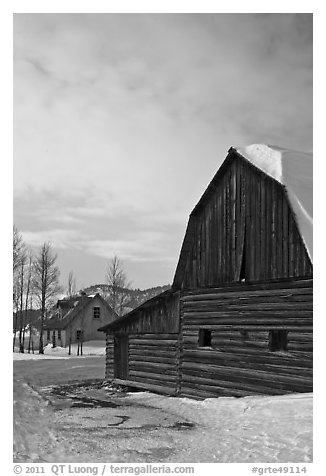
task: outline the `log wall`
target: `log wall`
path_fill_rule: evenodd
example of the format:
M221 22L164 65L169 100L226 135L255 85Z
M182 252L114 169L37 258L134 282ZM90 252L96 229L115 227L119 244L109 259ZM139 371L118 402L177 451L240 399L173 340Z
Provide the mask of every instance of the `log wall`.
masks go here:
M178 384L178 334L145 334L139 335L131 334L129 337L129 371L128 380L144 384L144 389L148 384L160 387L164 387L165 391L172 395L176 392Z
M106 358L105 375L105 379L108 380L112 380L114 377L114 339L113 335L107 333L106 336Z
M182 396L210 397L223 396L240 396L260 394L281 394L293 392L312 392L312 280L295 280L286 282L231 286L227 287L201 290L185 293L181 299L182 366L181 391ZM269 349L270 331L283 330L287 332L287 350L273 352ZM199 329L211 330L211 347L199 347Z

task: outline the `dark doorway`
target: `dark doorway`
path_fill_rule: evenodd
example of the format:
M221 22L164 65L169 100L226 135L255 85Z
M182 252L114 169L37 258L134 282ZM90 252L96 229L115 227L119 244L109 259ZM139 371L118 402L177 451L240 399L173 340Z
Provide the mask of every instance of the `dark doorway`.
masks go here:
M124 380L128 378L128 336L119 335L121 336L115 336L114 341L114 378L124 379Z

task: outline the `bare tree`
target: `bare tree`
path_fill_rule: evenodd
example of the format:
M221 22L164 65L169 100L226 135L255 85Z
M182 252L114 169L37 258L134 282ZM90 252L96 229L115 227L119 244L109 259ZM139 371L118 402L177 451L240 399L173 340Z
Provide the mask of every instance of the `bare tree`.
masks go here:
M68 277L67 293L67 297L70 298L76 295L76 279L75 279L73 271L70 271Z
M109 262L107 266L106 279L108 285L108 289L107 294L105 297L107 301L112 308L119 316L123 315L125 309L127 305L129 300L129 296L126 290L130 287L130 283L128 281L121 262L119 258L115 254Z
M13 226L13 302L15 313L14 337L13 340L13 350L15 350L16 335L18 330L18 320L19 318L20 330L19 336L21 344L21 339L22 319L23 305L24 273L24 269L26 257L26 248L21 235L18 230L16 226Z
M29 298L31 303L31 298L33 271L33 255L31 251L31 250L28 251L27 262L27 270L25 293L25 300L24 319L22 343L21 349L22 348L23 353L24 352L25 340L25 331L27 322L28 312L28 306ZM31 333L31 325L30 323L29 327L30 335Z
M13 268L14 274L19 267L21 260L22 255L24 251L24 244L22 239L22 235L19 232L16 226L14 226L13 229Z
M15 278L14 283L14 289L13 296L14 308L15 312L14 313L15 317L14 322L14 327L13 346L13 351L15 351L16 337L17 331L18 333L18 327L19 307L19 280Z
M52 304L58 293L63 290L59 284L59 269L56 265L57 256L53 251L51 245L48 243L43 243L40 248L38 254L35 259L34 264L33 282L35 295L39 302L41 310L41 324L40 328L39 351L40 355L44 353L43 342L43 335L44 321L47 309Z
M24 252L21 257L20 262L20 268L18 276L18 280L19 302L19 313L20 317L19 322L19 350L20 352L24 352L23 345L23 339L24 317L23 310L24 298L25 276L26 257L26 253Z

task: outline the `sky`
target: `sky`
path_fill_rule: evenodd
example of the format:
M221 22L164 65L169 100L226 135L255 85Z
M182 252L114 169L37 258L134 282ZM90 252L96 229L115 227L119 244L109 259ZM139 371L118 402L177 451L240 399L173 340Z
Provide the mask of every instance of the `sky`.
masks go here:
M172 283L189 215L231 147L263 143L312 152L312 14L267 14L103 14L14 14L14 222L26 243L36 250L45 241L50 242L58 256L62 284L66 286L69 270L74 272L78 288L104 282L107 264L115 253L120 258L133 288L144 288Z

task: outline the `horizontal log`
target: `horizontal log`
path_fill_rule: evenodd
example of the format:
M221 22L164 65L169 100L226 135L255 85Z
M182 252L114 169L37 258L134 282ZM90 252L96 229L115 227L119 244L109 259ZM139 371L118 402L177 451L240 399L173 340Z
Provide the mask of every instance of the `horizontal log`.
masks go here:
M199 307L207 307L235 305L257 305L263 303L269 304L277 303L281 304L294 303L298 303L312 302L313 298L313 294L311 290L304 293L286 293L280 294L270 293L262 295L243 293L235 296L230 294L226 297L222 297L217 294L209 299L193 299L182 302L181 310L190 310Z
M275 316L268 318L266 316L258 318L253 317L248 318L237 316L236 317L227 319L222 317L218 319L204 318L201 320L196 319L184 321L184 326L196 326L199 328L209 328L206 326L223 326L223 327L231 325L236 327L241 326L249 326L258 332L262 326L266 326L261 330L265 330L267 326L270 328L276 326L285 326L289 329L295 327L310 327L312 330L312 318L295 318L291 317L277 318ZM218 328L214 329L218 331Z
M246 395L261 394L271 394L273 390L271 387L264 387L258 388L258 386L252 385L247 385L244 383L239 383L239 385L233 382L225 382L225 386L223 381L219 381L212 382L209 380L203 378L199 380L199 379L188 377L182 380L181 388L182 390L190 386L198 390L204 390L209 391L212 395L219 396L234 396L241 397Z
M160 381L175 381L177 380L171 377L173 376L167 375L163 375L158 373L148 372L144 372L133 370L129 372L129 377L136 377L152 379Z
M175 358L175 357L177 353L177 349L164 350L156 351L155 349L151 349L133 348L134 349L129 349L129 355L144 357L150 357L167 358L171 358L171 359Z
M226 381L233 380L232 375L241 373L246 377L250 377L258 375L261 380L271 381L274 386L275 380L273 375L279 375L285 378L284 380L292 377L302 379L311 383L313 374L312 369L304 369L296 367L293 368L276 365L246 363L241 367L237 366L234 362L227 366L223 364L218 365L217 363L210 365L205 365L198 363L190 363L185 362L182 368L183 374L203 376L215 380L223 375L226 375ZM228 374L226 369L230 367L233 369L233 373Z
M176 387L174 386L168 387L164 384L165 385L155 385L144 382L134 381L136 380L130 380L114 379L113 382L114 384L134 387L136 388L145 389L154 392L171 395L174 395L176 391Z
M129 340L133 339L160 340L164 339L168 340L173 340L173 341L178 339L178 333L148 333L134 334L130 333L129 336Z
M248 376L240 378L240 376L227 379L225 375L219 375L214 379L206 378L202 376L187 373L183 373L182 384L195 383L199 386L203 385L212 387L225 388L230 388L238 390L245 390L249 392L275 393L278 392L283 393L285 390L301 392L308 392L312 391L312 380L308 381L303 380L299 381L294 378L289 378L283 381L279 380L274 382L258 378L256 379Z
M294 350L295 351L308 351L313 352L313 344L311 343L292 342L291 342L289 342L287 346L287 350L290 351Z
M138 355L143 355L163 357L171 357L175 355L177 351L177 348L169 348L165 349L151 348L140 346L136 346L132 347L129 347L129 354Z
M288 341L299 342L312 342L313 340L313 334L312 332L308 333L302 333L292 332L291 329L288 333Z
M227 365L234 368L244 370L260 370L265 372L269 374L278 373L283 375L287 375L302 376L308 379L312 378L313 374L313 368L305 368L293 366L283 366L278 363L267 363L253 362L247 361L242 363L235 361L229 361ZM224 367L224 363L219 362L215 362L211 364L199 362L188 362L186 360L183 364L183 371L188 370L192 372L208 373L214 376L218 370L221 366Z
M212 381L223 379L221 380L232 381L237 380L241 381L264 382L265 386L274 385L278 383L285 383L290 382L300 384L307 384L311 383L311 376L304 376L293 374L281 373L286 372L286 368L280 366L279 371L269 372L255 368L241 368L233 366L221 365L219 366L215 364L214 366L214 370L208 369L204 365L200 366L197 365L196 369L199 378L200 376L199 372L211 376ZM193 375L195 371L193 366L183 362L182 370L184 379L187 375Z
M258 311L268 311L268 312L304 310L312 311L313 306L312 301L306 302L281 302L267 303L265 300L260 303L245 303L241 302L235 303L216 303L212 306L203 304L190 307L184 307L182 310L182 315L191 317L195 315L199 317L203 316L212 316L219 315L224 312L227 312L235 314L242 313L254 313Z
M219 287L204 288L184 291L181 296L180 300L183 301L187 299L190 299L195 296L207 296L219 294L220 295L227 295L228 293L243 292L264 293L273 290L280 293L301 291L301 289L309 288L312 289L313 285L312 277L307 279L296 279L285 281L286 280L271 282L248 283L221 286Z
M226 389L214 389L214 387L206 386L202 384L200 385L191 382L187 382L182 385L181 390L181 395L184 396L189 395L198 396L204 398L232 397L244 397L250 395L280 395L291 392L286 390L282 391L276 389L264 392L258 391L252 391L240 390L232 388Z
M129 345L137 344L138 345L142 344L147 345L161 346L162 345L175 345L178 341L177 337L174 339L161 339L157 338L150 340L137 337L138 338L130 338L129 341Z
M152 362L170 364L172 365L176 363L177 359L177 355L172 355L165 357L161 357L156 355L152 356L153 355L147 355L145 356L141 353L130 352L129 354L129 358L130 360L141 361Z
M253 352L249 350L247 354L235 353L230 352L208 351L199 349L193 350L183 349L183 362L201 362L205 363L224 362L234 361L241 362L250 362L278 364L284 363L284 365L301 367L306 368L311 368L313 363L312 360L312 354L308 355L305 353L291 353L285 352L281 353L277 352L261 351L258 354L257 350Z
M294 325L292 323L290 328L287 324L286 320L284 320L284 324L280 325L259 325L259 327L252 325L241 324L227 325L225 324L221 325L209 324L205 324L197 325L199 324L189 325L184 325L183 328L185 331L197 329L198 332L199 327L203 329L213 330L217 330L221 332L226 331L236 331L245 330L249 331L253 330L258 331L265 331L281 329L292 331L300 333L300 332L305 333L312 332L312 325L306 325L302 326L297 323Z
M129 363L129 367L130 371L132 369L141 371L147 371L157 373L176 373L176 364L174 365L160 363L146 362L145 362L130 360Z

